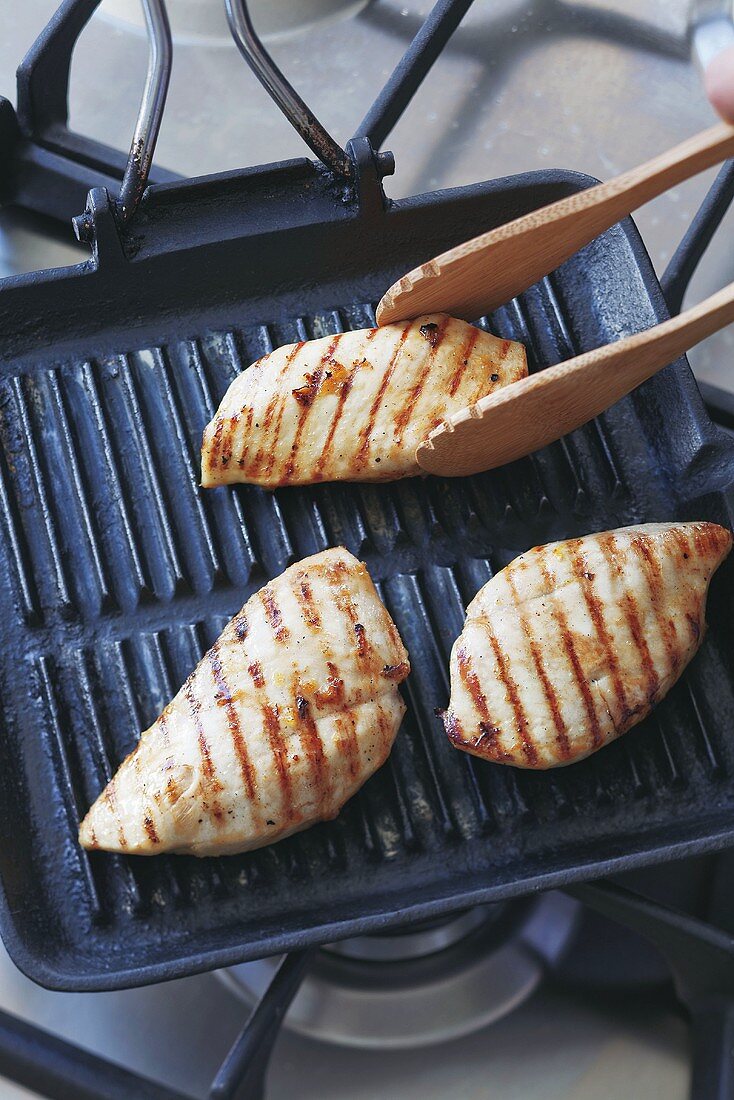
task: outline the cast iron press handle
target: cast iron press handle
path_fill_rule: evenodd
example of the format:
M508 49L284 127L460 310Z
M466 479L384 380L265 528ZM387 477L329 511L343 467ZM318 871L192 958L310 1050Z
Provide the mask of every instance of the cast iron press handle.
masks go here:
M354 135L347 152L334 140L285 77L261 42L252 23L245 0L223 0L231 32L238 48L257 77L295 129L318 157L337 176L351 182L355 177L356 146L361 142L372 151L377 150L402 114L471 4L473 0L437 0L426 19ZM375 153L379 176L389 175L395 167L390 153Z
M349 156L328 132L288 81L265 49L256 32L249 14L246 0L223 0L230 29L235 42L242 55L259 80L304 140L320 160L330 168L334 174L350 181L354 174L354 165Z
M76 42L101 0L64 0L36 41L18 70L18 119L23 135L50 151L73 157L95 170L109 170L106 148L68 131L68 99L71 59ZM162 118L172 65L172 42L164 0L142 0L150 48L148 71L136 125L116 205L116 215L123 225L134 215L146 185ZM74 218L74 230L81 239L85 239L89 230L88 217Z
M163 115L172 66L172 39L164 0L142 0L150 49L147 76L126 168L116 205L116 214L121 225L126 225L134 215L145 189ZM74 232L80 240L88 239L91 233L90 216L86 213L73 218Z
M139 112L118 200L118 216L123 224L128 222L137 208L146 185L163 115L172 66L172 44L170 28L164 0L142 0L150 46L148 70Z

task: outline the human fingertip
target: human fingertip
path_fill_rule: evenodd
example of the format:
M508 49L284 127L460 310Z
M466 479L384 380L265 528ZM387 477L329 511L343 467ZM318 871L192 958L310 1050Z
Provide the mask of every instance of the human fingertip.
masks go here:
M734 123L734 44L715 56L706 69L704 76L704 82L706 93L712 105L719 115L727 122Z

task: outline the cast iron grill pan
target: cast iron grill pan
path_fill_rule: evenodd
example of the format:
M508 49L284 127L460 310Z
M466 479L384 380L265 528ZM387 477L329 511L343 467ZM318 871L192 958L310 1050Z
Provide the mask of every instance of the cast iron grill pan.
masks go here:
M0 294L0 555L1 624L0 857L2 932L14 960L34 979L56 988L92 991L158 981L257 957L732 843L734 800L732 568L723 568L711 591L709 637L693 666L647 722L591 759L567 769L539 775L481 763L450 748L433 710L448 702L447 661L468 601L493 572L534 543L623 524L669 518L707 518L731 525L731 448L708 421L686 363L680 361L592 424L539 454L491 474L460 480L416 479L384 486L329 485L271 493L249 486L205 492L198 488L198 450L203 427L236 373L275 345L372 324L374 301L397 274L458 240L589 183L568 173L523 177L365 211L345 210L315 170L301 162L286 168L243 174L209 185L229 205L229 223L208 214L206 184L154 188L122 253L98 195L99 262L75 270L9 281ZM408 711L390 760L336 820L254 854L220 859L135 858L83 853L75 839L80 816L248 594L299 558L336 543L365 560L410 652L413 672L404 687ZM616 227L519 300L481 322L502 336L524 341L534 369L654 323L665 311L648 259L631 224ZM308 218L297 195L306 173L318 194Z

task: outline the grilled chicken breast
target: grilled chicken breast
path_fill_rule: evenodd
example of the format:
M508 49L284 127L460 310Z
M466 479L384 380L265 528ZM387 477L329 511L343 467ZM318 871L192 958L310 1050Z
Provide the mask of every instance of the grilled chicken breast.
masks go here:
M584 758L640 722L671 687L700 646L705 628L705 603L710 578L732 547L732 534L714 523L645 524L538 547L518 557L483 587L468 608L465 626L451 654L451 699L443 721L453 745L488 760L536 770L565 765Z
M402 324L351 332L281 347L256 362L232 383L211 423L205 429L202 448L202 486L209 487L245 481L268 487L340 480L382 481L419 474L415 448L443 418L501 387L527 376L524 345L498 338L460 320L443 315L430 315Z
M408 657L394 624L377 594L366 568L344 549L330 549L299 562L252 596L232 620L169 705L146 732L89 811L80 828L80 843L86 848L145 855L169 852L205 856L242 852L274 842L323 819L331 819L388 756L405 709L397 686L409 673Z

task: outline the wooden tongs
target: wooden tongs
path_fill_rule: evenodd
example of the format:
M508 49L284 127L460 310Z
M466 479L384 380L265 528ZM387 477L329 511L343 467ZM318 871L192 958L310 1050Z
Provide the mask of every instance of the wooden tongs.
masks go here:
M444 312L468 321L496 308L532 285L609 227L657 195L734 154L734 128L722 122L631 171L510 222L454 248L408 273L389 289L377 307L377 324L412 318L425 313ZM417 450L417 461L425 471L446 476L460 476L492 468L524 456L584 424L706 337L734 321L734 282L691 309L648 330L557 364L503 389L454 414L433 431Z

